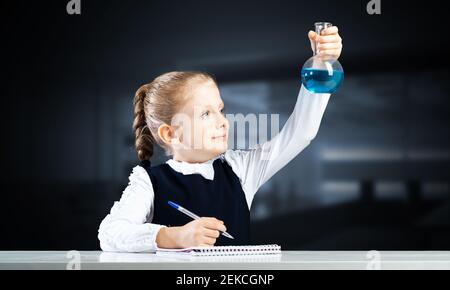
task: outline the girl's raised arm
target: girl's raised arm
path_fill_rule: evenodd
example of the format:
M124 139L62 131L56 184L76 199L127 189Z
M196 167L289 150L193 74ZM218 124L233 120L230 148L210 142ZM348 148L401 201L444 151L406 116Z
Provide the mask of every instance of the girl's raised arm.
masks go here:
M229 150L225 152L225 158L239 178L246 196L248 206L250 207L254 196L258 189L277 172L282 168L298 154L310 144L317 134L322 118L331 94L321 94L311 93L302 86L300 90L294 110L281 131L271 140L248 150Z

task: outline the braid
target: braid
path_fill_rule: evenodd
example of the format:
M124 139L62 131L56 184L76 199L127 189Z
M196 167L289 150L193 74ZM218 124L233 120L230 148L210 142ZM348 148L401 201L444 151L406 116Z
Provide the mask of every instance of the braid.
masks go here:
M134 117L133 128L135 135L135 145L137 153L139 160L149 160L153 155L153 145L155 141L147 125L145 114L145 102L147 94L148 88L147 86L142 86L136 93L134 99Z

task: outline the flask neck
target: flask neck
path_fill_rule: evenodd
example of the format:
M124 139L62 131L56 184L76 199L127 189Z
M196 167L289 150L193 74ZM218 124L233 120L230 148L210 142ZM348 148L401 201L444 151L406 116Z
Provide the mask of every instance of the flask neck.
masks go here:
M332 26L332 24L328 22L317 22L313 25L315 25L315 33L320 36L322 31L327 28ZM314 45L313 56L315 56L320 52L318 48L318 42L316 41Z

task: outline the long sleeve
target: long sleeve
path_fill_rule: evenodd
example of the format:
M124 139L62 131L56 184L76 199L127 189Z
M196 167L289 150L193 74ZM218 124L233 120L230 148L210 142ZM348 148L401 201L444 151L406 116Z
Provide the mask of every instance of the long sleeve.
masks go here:
M307 147L317 134L322 118L331 94L319 94L311 93L302 86L300 90L294 110L281 131L271 140L247 150L227 150L224 155L225 159L230 165L235 173L239 178L245 194L248 206L250 207L255 194L260 187L298 154Z
M136 166L130 176L128 185L124 191L119 202L115 202L110 212L101 223L98 232L98 237L102 251L125 252L154 252L156 249L156 236L162 225L147 223L153 219L153 211L154 193L150 178L144 168Z

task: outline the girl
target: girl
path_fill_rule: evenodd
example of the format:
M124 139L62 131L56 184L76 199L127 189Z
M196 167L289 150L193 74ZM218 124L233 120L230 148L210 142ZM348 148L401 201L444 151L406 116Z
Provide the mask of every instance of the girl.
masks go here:
M134 98L135 116L133 127L135 134L135 143L140 165L134 168L129 178L129 182L119 202L115 203L110 212L101 223L98 236L102 251L152 252L159 248L182 248L196 246L231 245L249 245L249 211L254 195L260 187L306 147L316 135L330 95L326 94L314 94L301 87L294 111L279 134L269 141L249 150L228 150L227 145L229 123L224 115L224 105L215 81L209 74L197 72L170 72L157 77L154 81L139 88ZM342 42L336 26L324 30L320 36L310 30L309 35L312 47L317 40L322 53L339 57L342 50ZM158 166L150 166L154 143L160 146L173 158ZM204 218L193 220L169 206L168 201L175 202ZM230 239L220 234L226 231L235 238Z

